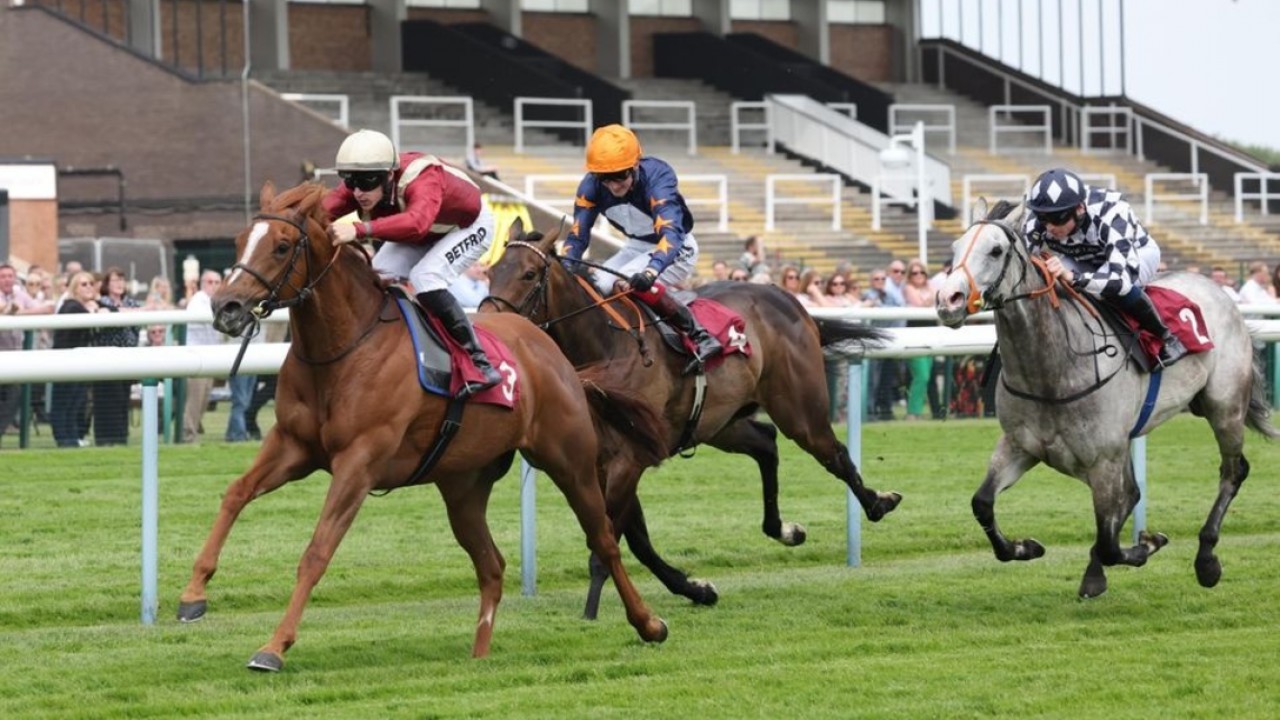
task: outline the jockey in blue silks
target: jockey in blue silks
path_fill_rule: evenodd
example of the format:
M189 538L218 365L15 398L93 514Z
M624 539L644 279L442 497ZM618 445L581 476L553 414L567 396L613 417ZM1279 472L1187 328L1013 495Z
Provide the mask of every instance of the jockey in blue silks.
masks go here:
M694 362L686 369L686 373L721 351L721 343L698 322L688 308L672 296L665 286L682 282L694 273L699 248L692 232L694 219L679 191L675 170L662 159L642 155L640 144L633 131L615 123L596 129L586 149L586 173L578 188L574 205L574 220L565 242L565 255L573 261L581 258L589 245L591 229L600 213L627 238L624 247L602 264L627 280L598 273L594 282L602 292L620 292L630 288L634 295L691 339L696 346Z
M1033 252L1045 245L1056 253L1047 262L1048 269L1076 289L1122 309L1138 321L1140 326L1164 342L1159 357L1160 366L1168 366L1187 354L1187 347L1167 327L1143 287L1155 277L1160 259L1160 249L1136 216L1131 206L1118 191L1086 185L1077 174L1057 168L1044 172L1033 184L1028 194L1028 213L1023 230Z

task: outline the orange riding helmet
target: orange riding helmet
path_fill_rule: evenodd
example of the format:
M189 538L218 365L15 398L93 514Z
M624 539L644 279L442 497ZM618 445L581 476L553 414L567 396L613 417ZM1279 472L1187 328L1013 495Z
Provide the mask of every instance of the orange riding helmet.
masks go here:
M612 173L631 169L637 165L642 155L642 150L638 139L630 129L618 124L612 124L598 128L593 134L586 149L586 170L593 173Z

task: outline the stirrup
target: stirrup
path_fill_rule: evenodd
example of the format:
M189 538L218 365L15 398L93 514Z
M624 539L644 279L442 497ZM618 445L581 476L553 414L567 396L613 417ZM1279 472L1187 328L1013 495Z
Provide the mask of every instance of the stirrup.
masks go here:
M1158 357L1158 362L1161 367L1167 367L1172 365L1187 355L1189 351L1179 338L1171 334L1169 337L1163 340L1163 344Z
M498 385L502 380L500 373L490 365L487 372L479 366L476 367L485 376L482 380L473 382L465 382L458 392L457 397L461 399L466 399Z

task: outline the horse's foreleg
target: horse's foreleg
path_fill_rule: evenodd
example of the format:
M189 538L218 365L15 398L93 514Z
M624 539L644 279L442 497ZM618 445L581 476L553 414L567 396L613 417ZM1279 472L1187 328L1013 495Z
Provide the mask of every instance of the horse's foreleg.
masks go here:
M972 512L992 545L996 558L1001 561L1036 559L1044 555L1044 547L1034 539L1010 540L1003 535L996 521L994 509L996 496L1014 484L1039 461L1016 446L1005 436L1001 436L991 457L985 479L973 496L971 502Z
M706 443L726 452L746 454L756 461L761 474L763 509L762 531L765 535L778 541L787 546L797 546L803 544L807 538L807 530L802 524L785 522L781 519L778 501L778 453L776 440L777 429L772 425L745 418L729 424Z
M1096 597L1108 590L1104 567L1119 564L1138 567L1144 565L1150 556L1167 544L1168 540L1163 534L1141 533L1138 544L1127 548L1121 546L1119 536L1124 524L1141 498L1127 451L1118 463L1102 462L1093 467L1086 480L1092 491L1097 531L1095 543L1090 553L1090 560L1080 585L1079 596L1086 598ZM1113 479L1118 475L1122 483L1116 484Z
M466 482L440 484L439 488L445 501L451 528L456 539L472 561L475 569L480 595L480 603L472 654L476 658L485 657L489 653L498 605L502 596L502 582L505 569L505 560L494 542L486 520L487 507L492 487L491 483L474 479Z
M319 582L338 547L374 484L364 469L370 460L366 456L362 462L335 463L333 478L313 536L298 565L296 583L284 616L269 642L260 648L247 664L250 669L266 671L279 671L283 666L283 655L296 641L298 624L313 588Z
M1216 586L1222 574L1221 565L1214 551L1219 540L1222 522L1229 507L1249 473L1250 466L1242 453L1232 458L1224 457L1220 467L1219 493L1199 534L1199 547L1195 561L1195 568L1198 581L1202 586L1208 588Z
M220 553L239 514L249 502L280 487L288 482L306 476L314 469L307 464L304 453L293 443L285 440L280 431L272 430L250 469L243 475L229 484L209 535L195 561L191 577L180 598L177 615L181 622L192 622L201 619L207 611L207 584L216 571Z

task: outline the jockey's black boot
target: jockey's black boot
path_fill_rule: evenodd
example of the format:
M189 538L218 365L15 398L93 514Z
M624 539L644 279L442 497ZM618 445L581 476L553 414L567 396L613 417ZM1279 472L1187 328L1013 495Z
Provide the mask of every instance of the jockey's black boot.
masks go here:
M1163 346L1158 359L1161 367L1168 367L1187 354L1188 350L1179 338L1168 329L1151 300L1142 288L1136 287L1119 300L1121 307L1138 321L1141 328L1162 339Z
M696 345L694 360L685 367L683 373L688 374L696 369L700 370L708 359L721 352L722 348L720 342L697 321L688 307L674 298L668 290L664 288L658 299L650 304L659 316L687 335Z
M471 383L464 387L460 394L464 396L470 396L498 384L503 379L498 371L492 366L465 313L453 295L446 289L417 293L418 302L427 310L441 320L448 332L470 356L473 362L485 379L479 384Z

